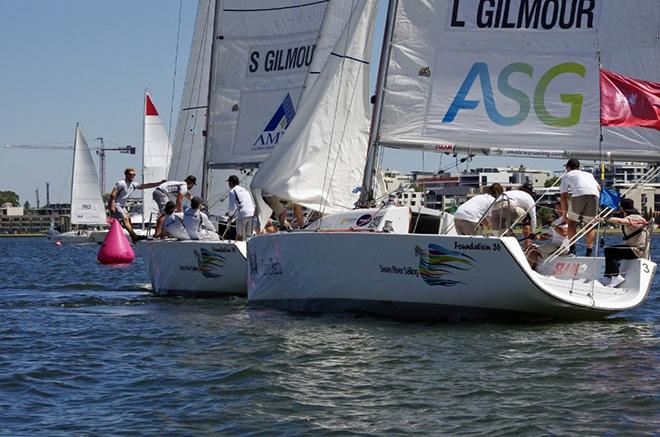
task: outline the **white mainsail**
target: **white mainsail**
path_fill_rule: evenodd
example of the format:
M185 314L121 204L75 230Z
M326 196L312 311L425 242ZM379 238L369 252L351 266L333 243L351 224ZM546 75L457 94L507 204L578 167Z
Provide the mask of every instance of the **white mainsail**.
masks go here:
M284 199L290 200L317 211L332 212L353 208L358 198L355 188L360 186L368 141L369 119L369 63L371 56L371 37L377 2L370 0L352 1L352 7L347 16L353 17L344 21L338 40L331 32L328 38L335 41L331 54L314 85L309 90L299 109L299 114L291 124L285 137L281 140L277 150L263 162L254 178L251 186L257 193L264 191ZM324 41L324 33L319 43Z
M314 59L318 57L316 50L320 32L329 2L325 1L277 0L265 1L227 0L216 9L216 38L214 42L207 139L208 163L210 168L223 168L252 167L263 161L279 142L296 114L304 85Z
M145 93L143 152L143 183L157 182L166 179L168 174L168 169L172 156L172 149L167 134L157 110L153 102L149 93ZM142 190L143 206L142 214L144 222L155 222L159 212L155 204L152 200L152 195L154 188Z
M548 150L592 151L599 149L600 133L599 59L604 68L644 80L658 81L660 77L660 53L657 27L660 20L660 2L653 0L569 2L531 2L520 0L502 3L462 0L442 2L420 1L398 2L385 87L382 94L382 119L379 132L379 143L387 145L413 143L503 146ZM660 132L652 129L604 128L602 148L604 152L620 150L660 151ZM631 32L629 23L635 23L635 31Z
M188 62L176 131L171 161L167 178L169 180L183 181L190 174L200 176L203 171L204 145L205 140L203 134L206 127L206 120L208 97L211 51L213 36L213 25L215 5L215 0L199 0L192 42Z
M99 188L99 180L89 148L80 128L77 123L75 136L73 158L73 167L71 197L71 224L80 225L102 225L106 224L106 215L103 200Z

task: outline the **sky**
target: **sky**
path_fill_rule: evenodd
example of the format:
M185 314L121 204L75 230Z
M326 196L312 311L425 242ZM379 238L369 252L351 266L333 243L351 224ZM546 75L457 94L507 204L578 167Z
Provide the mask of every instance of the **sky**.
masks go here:
M72 150L8 148L4 145L30 144L35 145L72 145L77 121L90 147L98 147L97 137L104 137L106 147L121 147L129 144L138 148L136 156L106 151L106 191L110 190L114 182L122 178L124 167L140 167L141 159L143 92L148 88L166 128L173 138L196 12L197 0L22 0L18 1L2 0L0 19L0 65L2 72L0 83L0 191L10 190L19 194L21 205L27 200L36 207L35 189L39 189L40 205L46 204L46 182L50 183L50 203L70 201ZM407 172L413 170L435 171L450 166L449 171L457 171L452 157L429 153L386 150L382 167ZM531 164L522 159L474 157L471 167ZM382 35L386 2L380 3L375 35ZM554 161L533 161L531 167L559 169L561 164ZM372 64L377 67L381 39L375 37ZM177 39L179 16L180 31Z

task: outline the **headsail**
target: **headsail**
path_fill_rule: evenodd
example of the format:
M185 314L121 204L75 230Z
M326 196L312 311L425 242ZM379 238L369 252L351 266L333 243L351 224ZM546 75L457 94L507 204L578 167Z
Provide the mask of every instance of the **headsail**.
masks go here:
M172 155L172 149L166 132L163 124L149 93L145 93L144 133L143 144L143 183L157 182L167 178L168 170ZM144 222L155 222L158 215L158 210L152 199L153 188L142 190L143 206L143 218Z
M318 211L335 212L344 209L352 209L358 198L356 187L360 186L368 140L369 118L369 105L368 90L371 35L377 2L370 0L352 1L351 9L346 17L339 39L331 30L321 36L320 44L326 38L335 40L332 54L323 68L320 75L305 97L299 109L300 113L289 127L286 136L281 140L277 150L266 159L253 179L252 188L270 193ZM332 5L328 10L329 15L333 12Z
M106 215L102 197L99 188L99 181L96 169L87 143L78 125L76 125L73 160L73 170L71 198L71 224L80 225L101 225L106 224Z
M600 140L599 109L599 59L604 68L643 80L658 81L660 77L657 25L660 20L660 2L653 0L572 2L568 1L545 2L518 0L507 2L481 2L477 0L455 0L443 2L398 2L391 53L383 98L383 113L379 134L380 144L456 144L550 150L592 151L598 149ZM604 128L602 148L604 152L620 150L660 151L659 131L636 128Z

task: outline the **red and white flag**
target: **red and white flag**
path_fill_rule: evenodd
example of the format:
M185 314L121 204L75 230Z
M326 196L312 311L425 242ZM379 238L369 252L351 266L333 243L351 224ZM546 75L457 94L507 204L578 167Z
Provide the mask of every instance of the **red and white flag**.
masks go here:
M600 122L602 126L643 127L652 128L660 130L660 83L635 79L618 74L601 68L600 77L600 88L601 100L600 104L601 116Z

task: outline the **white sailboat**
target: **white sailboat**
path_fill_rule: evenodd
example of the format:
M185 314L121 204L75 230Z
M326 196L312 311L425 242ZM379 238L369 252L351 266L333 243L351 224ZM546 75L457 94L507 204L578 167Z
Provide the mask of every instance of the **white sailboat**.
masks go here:
M154 103L149 93L145 93L144 115L143 144L142 183L162 181L167 178L169 167L172 157L172 148L167 133ZM149 224L155 225L159 212L152 198L154 188L142 189L142 208L140 217L135 216L135 221L139 222L143 229Z
M401 2L390 0L382 53L372 131L362 191L365 203L370 202L378 147L508 156L660 161L660 134L654 129L599 127L599 58L605 68L647 80L659 81L660 52L657 37L660 3L654 0L637 0L629 2L560 2L504 2L491 5L475 0L444 2ZM341 212L326 216L307 231L261 235L249 240L248 300L250 304L304 312L361 311L404 319L452 320L503 315L595 319L636 307L646 300L657 266L649 258L621 261L627 279L616 288L600 284L603 258L559 257L536 271L531 269L517 239L510 237L462 236L448 235L451 218L436 211L435 216L420 208L384 207ZM296 168L297 153L310 153L309 137L290 143L289 158L278 153L279 162L255 178L254 188L265 188L282 198L309 204L331 197L329 185L341 186L345 173L326 178L319 193L303 192L289 181L305 180L305 172L323 173L323 167ZM314 141L332 157L347 140L341 136L328 143ZM327 112L316 114L307 124L334 124Z
M188 68L169 180L188 174L203 174L202 197L211 200L213 169L255 168L281 143L305 96L332 55L331 51L351 17L354 5L341 0L325 1L274 0L245 2L236 0L219 2L200 0ZM246 242L227 240L218 242L164 240L140 242L140 246L155 294L246 295L247 261Z
M94 227L106 225L106 215L102 197L99 188L99 180L89 148L80 128L77 123L74 143L71 194L71 223L77 229L61 233L49 233L47 238L65 243L92 243L90 237Z

